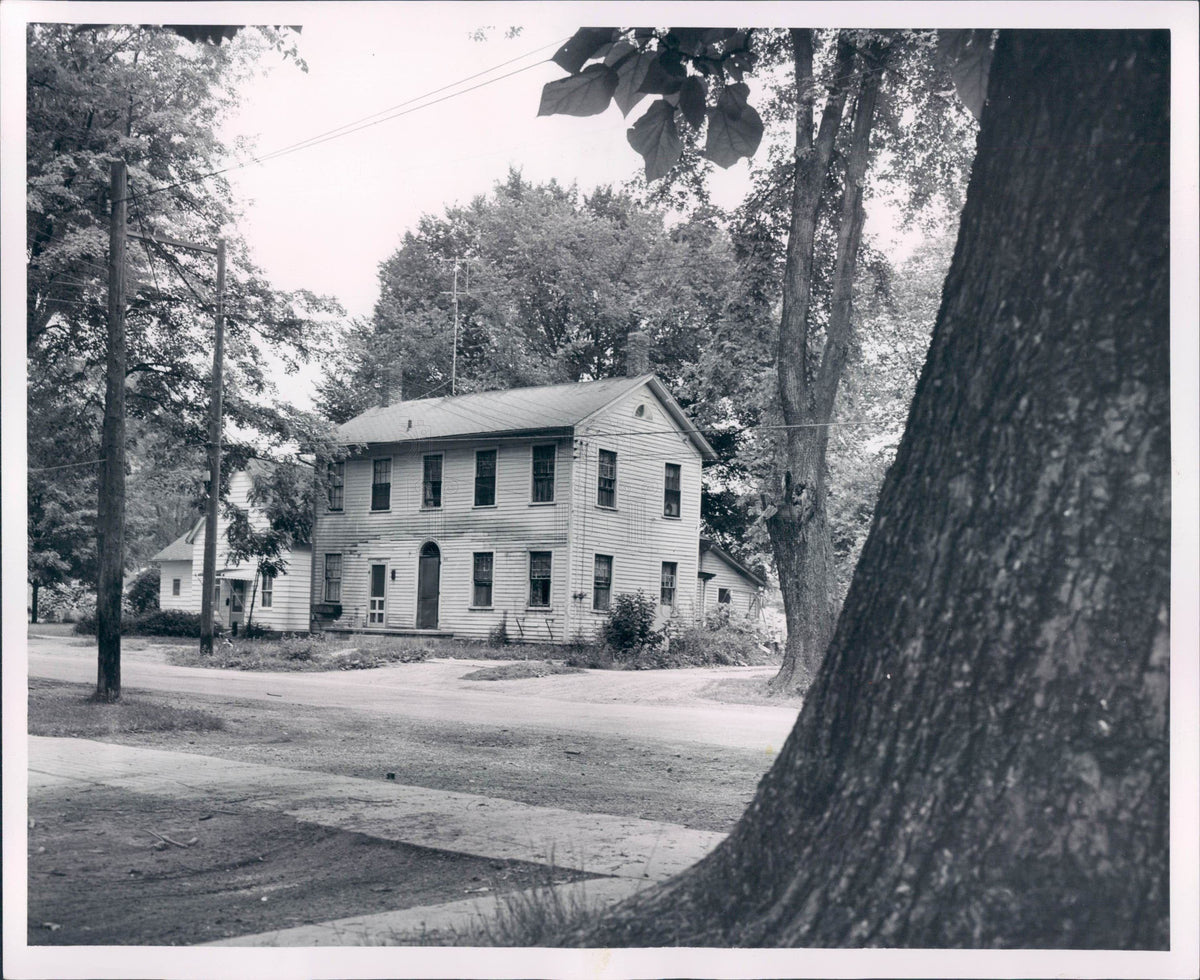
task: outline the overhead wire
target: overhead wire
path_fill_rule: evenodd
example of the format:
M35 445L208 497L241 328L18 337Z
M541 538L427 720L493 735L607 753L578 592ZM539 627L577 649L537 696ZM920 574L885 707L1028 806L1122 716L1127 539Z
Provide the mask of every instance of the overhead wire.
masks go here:
M492 72L552 46L559 46L563 41L556 41L539 47L523 55L410 99L361 119L253 158L243 163L232 165L159 187L141 192L140 197L147 197L280 158L295 152L328 142L441 103L514 76L546 63L550 59L545 59L463 89L457 90L427 103L422 100Z

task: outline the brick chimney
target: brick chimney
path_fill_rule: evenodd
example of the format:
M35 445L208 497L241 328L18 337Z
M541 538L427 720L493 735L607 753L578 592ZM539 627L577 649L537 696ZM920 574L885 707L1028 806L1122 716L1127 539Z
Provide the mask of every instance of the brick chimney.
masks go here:
M640 330L632 330L627 334L625 355L626 365L626 376L634 377L650 373L649 359L650 349L650 339L647 333Z

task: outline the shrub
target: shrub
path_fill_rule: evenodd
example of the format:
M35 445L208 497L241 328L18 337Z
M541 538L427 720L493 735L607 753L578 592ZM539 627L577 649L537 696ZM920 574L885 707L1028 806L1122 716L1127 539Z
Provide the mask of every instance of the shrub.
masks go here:
M140 615L122 616L121 631L122 635L151 635L196 638L200 637L200 614L178 610L152 610ZM96 635L97 629L96 616L94 612L82 617L76 622L74 633L85 635ZM219 621L213 620L214 635L218 635L224 630Z
M500 623L491 629L489 633L487 642L489 647L496 648L500 648L508 645L510 641L507 629L507 613L505 612Z
M660 643L664 634L654 630L656 607L654 600L639 590L636 594L620 594L613 599L611 611L602 628L601 634L605 644L620 652L634 651Z
M160 574L158 568L150 567L139 573L126 591L126 597L131 611L136 614L144 613L158 608L159 602Z
M58 583L40 589L38 598L39 616L44 622L76 622L82 618L95 613L96 599L94 591L88 586L78 583Z

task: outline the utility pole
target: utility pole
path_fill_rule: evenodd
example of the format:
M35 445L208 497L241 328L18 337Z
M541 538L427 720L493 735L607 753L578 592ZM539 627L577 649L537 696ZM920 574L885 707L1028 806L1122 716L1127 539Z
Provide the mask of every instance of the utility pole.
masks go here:
M217 268L215 310L215 339L211 383L208 452L210 483L207 501L204 538L201 607L200 648L202 654L211 654L213 646L214 587L216 580L216 549L220 470L220 445L222 428L225 250L225 240L219 239L216 247L181 241L154 233L142 234L130 231L129 236L161 246L166 245L216 255Z
M216 581L216 549L219 491L220 485L223 379L225 244L224 240L218 240L217 263L215 335L210 401L209 443L208 448L210 479L204 535L200 645L201 654L211 655L213 646L214 589Z
M454 320L452 366L451 391L453 397L456 393L456 373L458 344L459 322L458 299L458 261L456 256L454 267L453 286L453 300Z
M99 569L97 591L97 627L98 657L96 698L114 702L120 698L121 612L125 510L125 394L126 354L125 347L127 175L125 161L116 161L111 164L110 179L111 205L108 298L108 324L105 404L103 422L97 525Z

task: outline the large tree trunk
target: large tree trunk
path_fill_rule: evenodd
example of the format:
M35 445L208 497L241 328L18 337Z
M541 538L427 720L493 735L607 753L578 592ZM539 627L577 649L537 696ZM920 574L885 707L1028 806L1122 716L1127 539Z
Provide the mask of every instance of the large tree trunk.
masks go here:
M36 580L31 583L31 618L30 622L34 624L38 623L38 605L40 582Z
M1163 948L1168 944L1168 714L1170 507L1168 256L1168 33L1083 31L1005 33L998 43L960 235L925 370L832 644L792 735L732 836L695 868L623 905L578 940L590 945L742 945Z

